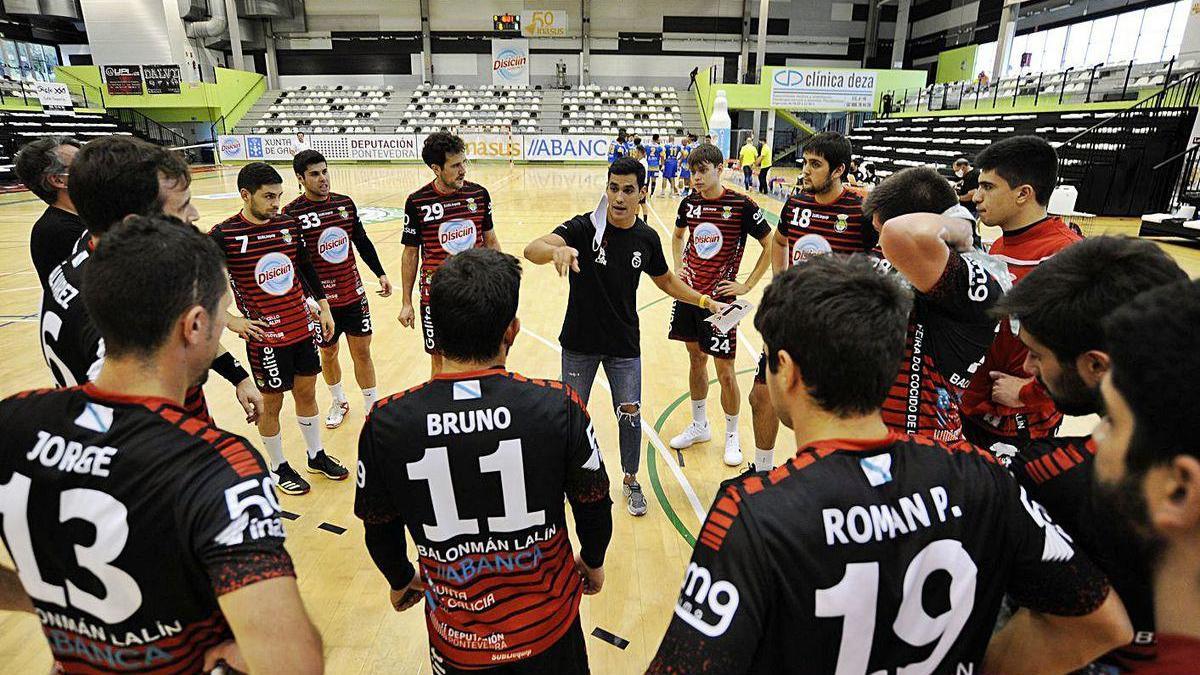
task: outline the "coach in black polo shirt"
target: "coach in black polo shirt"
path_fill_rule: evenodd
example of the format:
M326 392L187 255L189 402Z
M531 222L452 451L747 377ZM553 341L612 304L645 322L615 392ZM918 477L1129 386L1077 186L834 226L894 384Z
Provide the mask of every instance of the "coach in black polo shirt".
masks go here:
M44 285L50 272L67 258L84 233L85 228L77 214L67 188L70 165L81 146L78 142L68 137L50 136L27 143L17 155L15 169L25 186L49 206L31 229L30 254L39 279Z
M623 156L609 165L606 194L595 212L576 216L527 246L523 255L536 265L553 262L561 275L569 275L570 289L566 314L559 338L562 348L562 379L587 402L598 367L603 363L610 386L618 420L621 461L624 473L624 494L630 514L641 517L646 511L646 502L637 478L641 439L640 395L641 391L640 334L635 295L643 272L663 291L676 299L718 312L724 305L694 291L669 270L657 232L637 217L639 205L646 195L645 170L639 161Z

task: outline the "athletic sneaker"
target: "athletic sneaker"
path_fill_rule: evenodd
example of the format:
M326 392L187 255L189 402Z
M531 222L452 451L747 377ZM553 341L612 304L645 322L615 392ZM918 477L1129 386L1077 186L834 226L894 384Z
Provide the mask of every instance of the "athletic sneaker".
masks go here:
M308 463L307 472L315 474L321 474L330 479L335 480L344 480L348 475L348 469L335 458L326 454L324 450L320 450L314 457L308 459Z
M310 484L300 476L287 462L282 462L271 474L276 486L281 492L291 495L303 495L310 491Z
M345 400L333 400L325 421L326 428L330 429L334 429L338 427L343 423L350 408L349 402Z
M634 516L644 516L647 510L647 504L641 487L639 483L635 482L631 484L623 484L623 494L627 502L627 509L630 514Z
M739 436L735 433L727 433L726 436L725 448L723 460L726 465L732 467L739 466L743 460L743 454L741 450Z
M696 443L709 441L712 438L708 423L703 424L693 421L679 434L671 439L670 444L673 449L685 449Z

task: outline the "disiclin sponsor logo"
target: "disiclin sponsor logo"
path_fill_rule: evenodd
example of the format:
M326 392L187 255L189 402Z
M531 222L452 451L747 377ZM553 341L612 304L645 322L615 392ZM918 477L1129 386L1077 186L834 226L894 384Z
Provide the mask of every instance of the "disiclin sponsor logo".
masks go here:
M442 223L439 229L439 243L451 256L466 251L475 246L477 234L474 223L467 220L453 220Z
M797 263L804 262L813 257L819 255L823 255L832 253L832 247L825 238L815 234L809 234L801 237L794 244L792 251L792 262Z
M338 227L329 227L322 232L318 239L318 254L325 260L334 264L342 263L348 258L350 242L346 231Z
M278 296L285 295L292 288L294 272L294 267L290 258L282 253L278 252L270 252L260 258L255 267L255 277L258 284L263 291L271 295Z
M703 223L696 227L692 235L692 242L698 256L703 259L710 259L716 255L721 249L723 242L723 236L720 229L710 223Z
M514 49L507 48L500 51L497 55L493 63L493 71L498 74L503 78L509 80L517 79L527 66L528 58L525 54L521 53Z
M237 137L228 137L221 140L220 147L221 153L225 155L235 155L240 154L242 146L241 140Z

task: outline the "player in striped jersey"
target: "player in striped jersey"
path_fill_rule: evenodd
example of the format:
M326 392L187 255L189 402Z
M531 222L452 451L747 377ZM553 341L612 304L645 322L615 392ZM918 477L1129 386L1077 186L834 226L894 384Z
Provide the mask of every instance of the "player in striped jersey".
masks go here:
M309 251L331 309L334 322L334 334L319 336L323 377L331 392L332 404L325 421L327 429L341 426L350 407L342 385L338 340L342 334L346 337L354 366L355 378L362 392L365 413L371 409L377 397L375 368L371 355L372 326L369 305L356 262L354 248L379 281L381 298L391 296L392 288L374 246L358 216L356 205L349 196L331 192L328 167L325 157L315 150L300 151L293 159L293 168L304 192L283 208L283 213L299 220L299 233Z
M58 672L83 674L120 672L193 673L210 670L220 658L239 671L317 673L322 671L322 644L302 605L284 538L278 503L261 459L247 441L188 415L182 406L185 391L205 375L219 345L228 303L222 255L208 238L173 218L134 216L105 233L91 256L81 296L107 346L105 365L95 380L80 387L20 393L0 403L0 514L6 547L18 570L0 566L0 608L37 612Z
M1101 382L1110 369L1106 318L1141 294L1188 278L1169 254L1151 241L1101 235L1069 246L1031 271L998 303L997 311L1013 316L1020 324L1019 338L1028 350L1024 368L1042 384L1061 413L1078 416L1103 413ZM1009 466L1017 478L1109 576L1124 601L1135 630L1134 642L1106 656L1101 662L1137 672L1156 656L1155 619L1152 605L1151 570L1140 555L1134 534L1127 530L1113 503L1096 492L1096 442L1089 436L1053 436L1034 440L1022 448L994 448L998 458Z
M425 350L431 357L431 373L441 373L442 359L437 343L435 327L428 305L429 282L434 272L449 257L475 247L484 247L501 250L493 227L492 202L487 188L466 180L467 162L465 145L460 137L446 132L438 132L426 137L422 151L423 160L435 173L433 181L409 195L406 201L402 242L404 246L402 261L402 308L398 318L403 327L413 328L416 322L411 293L420 271L419 289L422 330Z
M765 274L770 263L771 230L760 207L750 197L721 187L720 174L724 161L720 148L712 145L702 145L691 152L688 159L696 192L682 200L679 206L672 245L674 268L686 285L725 304L749 292ZM689 382L693 421L669 442L672 448L681 449L712 439L705 408L709 387L707 360L713 356L721 393L721 403L725 416L725 440L723 460L727 466L739 466L742 460L738 429L740 395L734 369L737 341L737 329L722 334L706 320L713 312L675 300L672 311L669 338L686 342L689 359ZM757 239L762 247L758 260L743 285L736 280L748 236ZM683 238L690 233L685 249Z
M131 214L145 215L166 214L193 227L199 215L190 197L190 170L182 157L159 146L129 136L112 136L90 141L72 165L72 199L87 229L76 245L73 255L52 271L44 283L40 322L43 353L57 387L74 386L92 380L100 370L104 359L104 342L81 300L85 269L95 244L110 227ZM229 352L221 347L211 369L234 385L237 399L245 411L247 422L254 423L262 409L262 397L249 375ZM207 420L209 415L201 383L188 389L184 405L189 413Z
M822 256L777 276L765 292L754 321L768 352L770 397L782 421L794 432L797 455L768 474L744 474L719 494L699 534L669 626L648 672L656 674L821 673L1060 673L1072 671L1133 635L1126 614L1103 574L987 452L964 443L947 443L889 432L879 413L904 345L910 298L892 277L878 274L863 256ZM1022 606L1002 629L994 630L1005 594Z
M803 147L800 189L793 193L782 208L774 239L771 264L773 275L816 256L833 252L850 254L871 251L875 244L874 230L866 225L862 210L862 199L844 186L843 180L852 156L852 146L848 140L835 132L822 132L809 138ZM756 451L754 465L761 471L773 465L774 444L778 431L778 420L772 409L765 384L766 360L761 356L749 398L753 416Z
M977 156L976 163L980 171L979 186L974 196L979 217L984 224L1001 228L1003 232L988 252L1004 261L1015 285L1038 264L1083 238L1056 217L1048 216L1046 210L1057 180L1058 158L1050 143L1036 136L1017 136L995 142ZM1021 343L1011 322L1001 321L999 331L980 370L986 377L974 378L963 396L964 432L973 444L989 448L999 444L1020 449L1032 439L1054 437L1063 417L1045 390L1023 367L1027 351Z
M880 244L886 260L881 269L900 273L903 283L912 287L914 300L907 331L905 354L882 410L884 422L895 432L921 434L942 441L962 441L962 423L959 409L962 393L978 368L995 335L997 320L989 313L1009 285L1003 263L976 252L973 246L973 217L958 204L952 187L937 171L927 167L912 167L891 175L871 192L863 208L880 234Z
M307 471L341 481L349 475L346 467L323 450L315 390L316 375L321 371L312 319L305 301L305 292L319 302L321 334L332 335L334 321L321 284L299 233L299 222L290 217L278 215L283 180L276 170L264 162L251 162L240 169L237 183L244 206L239 213L214 227L210 233L226 256L230 282L239 310L253 329L248 331L247 352L253 374L264 396L264 409L257 426L269 455L272 473L281 492L298 495L307 493L311 487L287 461L283 451L279 417L285 392L292 391L298 424L306 445Z
M445 262L432 277L430 303L444 357L444 371L426 383L381 401L371 413L360 436L355 514L364 521L367 550L390 585L392 606L402 612L424 599L433 673L455 673L499 667L500 672L569 675L589 672L579 613L580 595L600 592L604 580L603 563L612 528L608 477L583 399L562 382L528 379L505 369L507 354L521 327L517 315L521 265L514 257L490 250L469 250ZM567 532L564 501L570 502L581 550L574 556ZM416 543L418 568L408 559L406 529Z

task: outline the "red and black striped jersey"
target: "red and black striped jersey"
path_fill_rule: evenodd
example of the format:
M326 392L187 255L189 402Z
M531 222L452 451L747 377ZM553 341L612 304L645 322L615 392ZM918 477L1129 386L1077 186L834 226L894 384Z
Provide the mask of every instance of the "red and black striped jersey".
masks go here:
M1020 395L1023 407L1011 408L995 403L991 397L991 379L979 377L964 393L962 410L972 421L995 435L1011 438L1034 439L1054 436L1063 418L1045 389L1035 379L1024 387ZM1056 217L1047 217L1021 230L1007 232L993 243L988 253L1006 263L1013 283L1017 283L1038 265L1066 247L1083 239ZM1028 351L1018 337L1013 320L1000 321L1000 329L988 352L981 372L997 371L1024 378L1030 377L1023 365Z
M763 211L752 199L743 194L724 189L718 198L710 200L695 192L682 200L679 206L675 225L677 230L687 228L691 234L683 253L683 266L681 279L699 293L716 297L715 288L720 281L735 280L745 248L747 236L759 239L770 234L771 228L766 224Z
M233 293L240 312L248 319L264 321L267 325L265 344L271 346L288 345L312 338L315 326L305 300L305 292L324 299L323 290L299 233L299 223L291 217L279 216L263 224L251 223L240 213L215 226L210 232L225 255Z
M440 193L431 182L409 195L406 201L402 243L406 246L420 247L422 263L419 278L419 288L422 301L428 301L428 289L433 273L448 257L469 249L484 246L484 233L493 229L492 201L486 188L465 180L462 189L449 194Z
M914 291L914 301L908 320L905 353L896 378L883 405L883 421L896 432L925 435L943 441L962 440L960 405L962 393L971 381L995 335L997 321L988 313L1003 294L1001 285L972 254L962 255L951 252L940 280L927 292Z
M844 187L840 196L830 204L820 204L810 192L794 191L781 210L777 230L787 240L788 266L802 262L813 256L831 253L869 253L875 246L877 238L872 227L866 223L862 209L862 197L855 192Z
M673 617L649 673L793 673L801 663L805 673L979 672L1005 594L1032 611L1074 617L1096 611L1110 592L1105 576L991 455L965 443L945 444L928 438L893 434L874 440L824 440L801 447L795 457L767 474L745 474L719 493L703 526L685 574Z
M595 529L596 522L610 517L609 484L591 422L580 396L559 381L529 380L517 374L497 369L443 376L377 403L360 436L355 514L370 527L400 520L415 543L421 576L426 586L425 607L430 644L456 668L482 668L525 659L543 652L565 634L577 617L582 588L566 526L564 501L571 502L583 559L601 565L611 527Z
M356 206L350 197L332 192L325 201L313 201L303 193L281 209L282 213L296 219L299 224L299 231L319 277L327 299L332 307L341 307L357 302L365 292L356 262L354 247L358 248L363 259L377 276L382 276L384 272L374 248L358 216Z
M285 543L278 502L266 467L249 442L195 419L167 399L129 397L86 386L19 394L0 403L0 508L8 551L17 564L24 589L34 603L54 659L69 673L123 672L192 673L201 671L205 649L234 638L217 602L219 596L264 580L294 574Z

